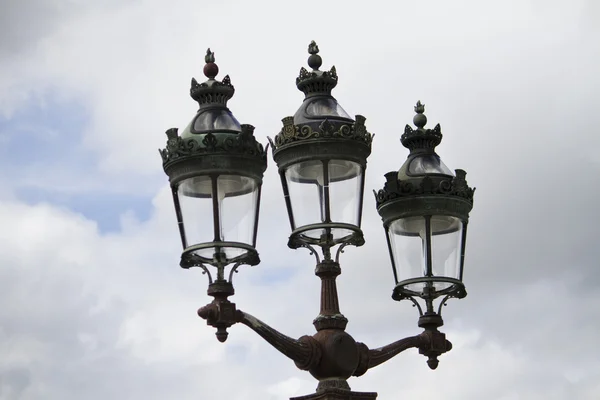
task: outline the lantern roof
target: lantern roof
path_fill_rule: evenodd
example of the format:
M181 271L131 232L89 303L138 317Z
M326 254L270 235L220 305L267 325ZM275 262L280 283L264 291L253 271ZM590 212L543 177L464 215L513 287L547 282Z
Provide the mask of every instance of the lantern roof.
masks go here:
M312 71L302 67L296 81L297 88L305 94L305 99L294 115L282 119L283 127L271 142L273 149L273 155L279 167L283 168L291 163L299 161L297 149L303 148L302 153L315 159L335 158L355 161L362 165L366 165L366 160L370 153L373 135L367 131L364 123L366 119L361 115L356 115L354 119L340 106L338 102L331 94L338 81L337 71L333 65L329 71L321 71L322 59L317 45L313 40L308 47L308 65Z
M418 128L414 129L407 124L401 139L402 144L410 150L409 156L399 170L385 174L386 182L383 188L375 193L378 211L386 224L398 218L436 213L455 216L466 221L473 204L473 197L475 189L468 186L466 179L466 171L457 168L454 173L443 163L435 151L435 147L441 142L442 136L439 123L432 129L425 129L427 119L424 113L424 105L419 101L415 107L416 116L412 120Z
M166 131L168 139L166 149L160 150L165 171L170 177L172 184L191 176L208 173L250 175L261 180L267 164L265 148L255 138L253 125L240 124L227 107L227 103L235 91L228 74L221 81L215 80L220 69L215 62L215 54L208 48L203 71L207 79L204 83L198 83L194 77L191 81L190 96L199 103L199 108L195 116L185 129L179 133L177 128L172 128Z

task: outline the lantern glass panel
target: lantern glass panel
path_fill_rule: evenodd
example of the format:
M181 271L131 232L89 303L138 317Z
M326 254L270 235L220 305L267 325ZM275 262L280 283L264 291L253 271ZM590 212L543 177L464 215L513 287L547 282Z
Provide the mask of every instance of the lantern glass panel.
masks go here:
M209 109L199 113L193 123L193 130L196 132L200 132L218 130L226 130L241 131L241 127L240 124L232 114L231 112L225 109Z
M364 175L361 166L354 162L343 160L310 160L291 165L285 172L285 176L289 194L294 223L293 230L312 224L325 223L344 223L358 226L360 221L360 199ZM346 229L334 228L330 230L335 240L349 235L353 231ZM318 238L325 233L325 229L313 229L302 233L309 237Z
M287 168L285 172L285 176L288 189L293 217L293 230L307 225L325 222L324 174L324 166L322 160L311 160L294 164ZM305 233L318 237L324 232L320 229Z
M399 281L429 276L435 279L435 277L460 278L460 258L463 225L461 220L455 217L435 215L430 217L431 237L431 261L432 273L428 276L427 265L427 250L426 221L425 217L412 217L395 220L390 226L388 232L395 264L397 268ZM441 282L434 282L433 284L436 290L442 290L450 287L453 283ZM407 284L407 289L419 292L423 289L424 283Z
M254 237L259 189L257 183L254 179L244 176L226 175L218 176L218 193L220 216L220 237L223 241L244 243L254 247L255 245L255 237ZM231 248L226 250L226 254L228 258L234 257L245 252L244 249Z
M186 179L179 183L178 188L178 195L181 212L182 220L185 232L186 240L188 246L214 241L214 230L213 226L214 216L212 196L212 180L210 176L198 176ZM205 254L200 255L212 256L213 250L204 250Z
M426 258L425 221L424 217L419 216L400 219L393 221L388 229L388 233L395 265L398 272L398 277L399 281L407 279L422 277L426 275ZM406 288L413 291L420 292L423 288L424 283L414 283L406 286Z
M318 98L309 103L306 108L306 114L313 117L328 116L340 117L345 118L352 119L341 106L332 98Z
M443 162L437 154L433 153L434 154L425 154L418 156L411 160L408 169L408 173L411 175L440 174L454 176L454 174Z
M228 259L243 254L247 250L231 247L218 246L218 242L224 241L244 243L251 246L255 246L254 227L256 218L258 195L258 185L254 179L242 176L226 175L216 176L197 176L183 180L178 187L178 194L185 233L188 247L195 245L209 243L216 243L208 248L196 250L195 253L204 257L211 258L215 252L224 252Z
M332 160L328 161L330 204L330 214L332 222L344 223L354 225L360 227L361 202L364 174L361 166L357 163L344 160ZM335 240L336 239L349 235L352 231L345 229L335 228L331 230Z
M440 276L458 279L460 278L460 268L462 243L462 235L463 225L461 220L455 217L445 216L431 216L432 238L431 237L432 246L432 268L434 276ZM450 287L452 283L437 282L435 286L437 290L441 290Z

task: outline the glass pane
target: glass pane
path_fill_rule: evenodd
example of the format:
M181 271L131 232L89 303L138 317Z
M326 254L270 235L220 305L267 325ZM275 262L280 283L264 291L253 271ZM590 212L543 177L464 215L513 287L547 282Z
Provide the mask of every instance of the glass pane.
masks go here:
M459 279L460 256L462 233L463 228L462 223L458 218L446 216L431 216L432 236L432 267L434 276L441 276ZM436 289L441 290L452 285L448 283L436 283Z
M285 173L294 220L294 229L310 224L320 223L325 221L324 199L324 169L323 162L317 160L297 163L288 167ZM320 231L311 233L312 237L319 237L322 232Z
M390 226L388 232L395 264L398 272L398 277L399 281L414 278L419 278L425 276L426 272L425 235L425 219L422 217L410 217L394 221ZM416 283L406 286L410 290L421 292L423 288L423 283Z
M335 100L331 98L320 98L316 99L309 104L306 109L306 113L311 116L336 116L346 118L351 118Z
M329 191L330 195L331 221L350 224L358 226L361 212L359 199L362 194L361 192L363 175L361 166L354 162L343 160L330 160L328 163L328 168L330 180ZM352 232L348 230L333 229L333 234L335 239L348 235Z
M214 241L214 223L212 194L212 179L208 176L199 176L197 177L189 178L181 182L178 187L178 194L186 237L188 246ZM206 249L199 252L201 256L212 257L213 249Z
M256 208L258 197L258 185L254 179L242 176L224 175L218 177L218 192L221 227L221 240L235 242L239 242L254 246L254 225L256 218ZM227 258L231 258L243 254L246 250L241 249L229 248L226 251Z
M454 176L454 174L441 160L437 154L425 154L414 158L411 162L409 166L408 171L410 175L421 175L431 173L436 173Z
M194 122L194 131L198 132L216 130L228 130L241 131L241 127L239 123L229 111L221 109L214 109L201 112L196 118Z

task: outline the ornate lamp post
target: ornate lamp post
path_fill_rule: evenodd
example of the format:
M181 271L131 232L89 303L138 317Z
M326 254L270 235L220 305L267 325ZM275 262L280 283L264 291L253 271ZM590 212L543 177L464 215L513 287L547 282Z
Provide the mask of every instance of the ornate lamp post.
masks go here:
M364 244L361 221L366 162L371 150L372 135L364 127L365 118L359 115L352 119L341 107L331 93L339 80L334 66L328 71L319 70L322 62L317 45L313 41L309 46L308 64L312 71L302 68L296 82L298 89L305 93L305 99L295 115L283 119L283 129L271 141L274 159L278 166L292 232L287 245L291 248L307 247L316 258L316 274L321 280L321 311L313 322L317 332L313 335L294 339L284 335L249 314L237 309L227 298L234 294L231 276L241 264L256 265L259 261L255 246L262 179L266 164L266 152L253 136L253 126L239 124L225 105L234 92L228 76L221 82L215 80L218 71L212 52L208 51L204 71L208 80L200 85L192 78L191 96L200 103L200 109L186 130L180 136L174 128L167 131L167 148L161 151L164 169L170 180L183 246L181 267L201 267L209 276L208 294L215 298L197 313L217 330L217 339L226 341L228 327L236 323L245 324L294 362L298 368L309 371L319 382L315 393L294 400L322 399L357 400L375 399L378 394L353 392L346 381L350 376L358 376L409 348L416 348L427 357L430 369L438 366L437 357L452 348L438 328L442 325L441 306L451 297L463 298L466 294L462 280L468 214L472 207L473 190L467 186L464 171L450 172L434 151L442 137L440 127L425 129L424 105L416 104L415 131L407 125L401 141L411 151L400 171L387 173L385 188L376 193L377 206L386 231L396 286L392 297L396 300L410 299L421 313L418 325L424 329L421 334L405 338L378 349L369 349L365 344L355 341L345 330L348 321L340 312L335 278L341 273L339 259L344 246ZM440 302L437 311L433 302L439 298ZM425 312L418 300L424 299ZM216 278L211 272L211 265L216 271Z

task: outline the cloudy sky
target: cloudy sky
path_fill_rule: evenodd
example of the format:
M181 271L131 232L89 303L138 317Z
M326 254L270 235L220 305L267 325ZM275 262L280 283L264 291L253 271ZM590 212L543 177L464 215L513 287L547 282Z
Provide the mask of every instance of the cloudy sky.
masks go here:
M279 131L282 117L293 115L304 97L294 86L299 67L306 65L308 42L316 39L326 68L335 63L340 79L334 94L348 113L366 115L368 129L376 134L368 169L363 218L366 246L346 251L339 283L341 310L349 319L348 332L373 348L419 332L416 309L390 300L393 280L383 232L371 191L381 186L386 172L399 168L408 153L398 142L404 125L412 120L414 102L422 99L431 125L440 122L445 139L438 150L448 167L466 169L470 185L478 187L469 230L465 279L469 296L446 307L444 330L455 346L432 372L414 349L349 382L354 390L379 391L379 399L597 399L600 392L600 298L599 245L600 107L598 70L600 57L600 3L594 0L414 1L345 1L305 2L218 0L125 0L2 0L0 15L0 400L190 399L277 400L313 392L317 383L244 326L231 327L229 340L221 345L195 311L208 302L206 276L178 268L180 246L170 194L157 149L165 145L165 129L186 126L198 107L188 94L190 77L201 79L206 47L214 49L222 77L229 73L237 92L229 105L240 122L253 124L262 143ZM286 249L289 225L273 161L265 177L258 247L263 262L236 275L236 305L295 338L313 332L311 321L318 312L319 287L311 255Z

